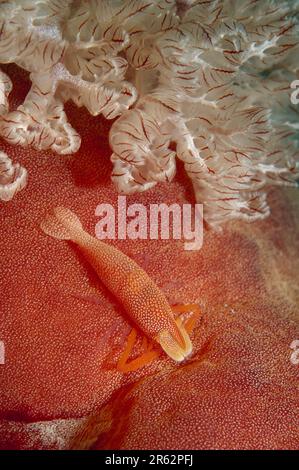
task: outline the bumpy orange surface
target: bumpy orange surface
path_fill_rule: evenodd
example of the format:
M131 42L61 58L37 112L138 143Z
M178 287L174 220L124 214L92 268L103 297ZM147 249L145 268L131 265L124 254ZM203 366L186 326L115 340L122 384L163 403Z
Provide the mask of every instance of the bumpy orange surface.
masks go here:
M298 367L290 362L290 343L298 337L299 221L297 192L276 190L271 193L272 215L269 220L251 225L231 224L220 235L205 230L203 248L196 252L183 251L183 241L116 241L112 243L140 264L164 292L171 304L199 302L202 314L192 336L194 355L183 364L177 365L163 354L149 365L133 373L123 374L115 369L132 326L123 309L102 285L93 271L74 246L45 236L38 226L46 211L57 205L65 205L76 212L89 232L94 233L96 221L95 208L101 202L117 204L117 194L110 180L111 168L107 135L110 124L70 105L68 109L72 124L82 136L81 151L69 157L10 147L1 141L2 149L28 169L29 185L10 202L0 206L0 339L6 346L6 364L0 366L0 448L70 448L298 448ZM146 193L128 197L128 203L192 202L192 191L181 169L171 185L161 185ZM6 69L14 81L13 105L19 102L28 86L26 75L10 66Z

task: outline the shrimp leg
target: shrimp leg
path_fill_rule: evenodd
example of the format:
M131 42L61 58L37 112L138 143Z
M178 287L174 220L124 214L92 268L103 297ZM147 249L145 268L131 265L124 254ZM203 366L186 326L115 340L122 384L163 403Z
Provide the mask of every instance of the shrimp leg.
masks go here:
M193 330L198 319L201 313L200 309L198 304L194 303L195 304L181 304L173 306L172 305L172 310L175 314L180 313L182 314L187 313L193 312L193 315L184 322L184 327L188 334L190 334ZM179 316L176 321L182 317L180 316Z
M117 365L117 369L122 372L131 372L137 370L142 367L152 362L156 358L160 355L160 351L152 350L152 344L147 345L145 341L143 341L143 345L145 348L145 352L140 356L133 360L128 362L129 357L135 345L137 336L137 332L135 328L133 328L130 333L128 337L126 346L119 360Z
M158 358L161 352L155 349L153 351L153 343L147 341L146 337L144 337L142 342L145 352L135 359L129 362L128 361L131 354L136 343L137 336L137 332L135 328L133 328L128 336L126 347L121 355L116 368L123 373L135 371L151 363L154 359ZM184 322L184 326L188 334L191 333L201 312L199 308L198 304L183 304L181 305L176 305L172 307L172 311L176 314L193 312L193 315ZM183 323L182 317L178 316L175 321L180 325Z

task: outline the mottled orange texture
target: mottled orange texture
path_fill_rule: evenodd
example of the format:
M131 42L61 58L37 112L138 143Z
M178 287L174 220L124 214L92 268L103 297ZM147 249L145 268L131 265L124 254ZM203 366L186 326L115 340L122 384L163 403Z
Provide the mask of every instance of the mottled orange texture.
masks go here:
M98 437L92 447L98 449L144 449L170 449L174 447L181 449L215 449L298 448L298 396L296 396L297 378L292 373L292 365L285 365L288 371L284 370L281 348L281 342L288 342L288 334L280 332L278 336L268 327L275 309L265 311L265 319L256 321L256 316L260 314L259 306L248 304L246 308L246 323L230 318L226 321L218 314L211 313L205 323L205 327L196 356L187 364L182 366L175 371L167 369L160 373L122 391L97 417ZM100 427L102 418L110 411L110 427L102 431ZM80 448L80 436L75 442L75 447ZM288 360L286 353L284 359Z
M80 221L74 212L62 206L58 206L41 221L41 229L47 234L55 238L74 242L94 269L102 282L124 307L129 316L148 337L160 344L169 357L179 362L185 359L192 352L192 346L188 335L180 318L175 319L173 312L165 296L143 269L132 259L116 248L90 235L84 230Z
M77 155L66 157L8 146L3 141L2 148L29 171L28 187L8 203L0 205L0 291L0 338L6 344L6 364L0 367L0 413L3 421L0 427L0 448L66 448L70 447L123 448L155 447L160 448L298 448L298 367L290 362L290 343L298 337L299 203L296 190L274 190L271 196L272 218L252 225L228 224L222 234L205 231L203 248L196 252L183 251L183 241L117 241L111 242L143 267L166 296L170 304L198 303L202 314L191 336L194 355L179 366L162 354L149 365L125 375L115 368L133 325L122 308L104 287L76 248L45 236L38 227L44 215L52 207L63 204L76 212L88 232L93 234L97 220L93 213L100 202L116 204L117 195L110 180L111 168L107 137L108 125L99 118L91 118L85 111L68 107L71 123L82 134L82 146ZM181 169L172 185L161 185L145 193L128 197L128 203L180 203L192 200L192 191ZM26 86L26 76L9 65L9 73L15 83L14 102L20 101ZM142 339L140 335L134 355L142 352Z

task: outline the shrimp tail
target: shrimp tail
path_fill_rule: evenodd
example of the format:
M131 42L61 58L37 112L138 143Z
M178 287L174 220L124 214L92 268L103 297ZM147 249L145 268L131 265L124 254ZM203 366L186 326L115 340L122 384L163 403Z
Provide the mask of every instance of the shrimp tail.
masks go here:
M75 214L69 209L62 207L57 207L52 211L54 212L47 215L40 225L41 229L47 234L55 238L63 240L69 240L76 241L77 237L83 230L82 224L76 214Z
M192 344L190 340L189 336L182 322L181 318L178 317L175 321L177 328L175 333L165 330L161 331L156 338L156 340L169 357L178 362L183 361L186 357L190 355L192 351Z

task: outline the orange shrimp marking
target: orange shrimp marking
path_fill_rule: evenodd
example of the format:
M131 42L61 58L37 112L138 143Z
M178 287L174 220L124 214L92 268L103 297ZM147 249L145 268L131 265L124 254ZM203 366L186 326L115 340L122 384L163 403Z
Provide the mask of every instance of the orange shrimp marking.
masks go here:
M133 350L137 337L137 332L135 328L133 328L128 336L126 346L118 361L117 368L120 372L126 373L135 371L151 363L160 356L160 351L156 350L153 350L154 344L144 336L142 340L142 347L145 352L138 357L129 362L127 362ZM185 304L181 305L176 305L172 307L173 312L182 314L192 312L194 314L184 322L184 326L187 333L191 334L194 329L201 312L199 306L196 304ZM177 321L182 324L182 317L178 316Z
M47 234L57 239L74 241L98 274L100 279L122 304L133 321L150 340L159 344L169 357L178 362L182 361L192 353L192 345L187 332L183 324L175 319L171 308L164 294L142 268L126 255L112 246L97 239L85 232L79 219L72 211L63 207L54 208L54 213L49 215L41 224L42 230ZM129 337L126 350L120 361L119 367L125 370L131 370L140 367L157 356L157 352L147 349L143 355L129 364L125 364L135 343L136 333L132 333Z

